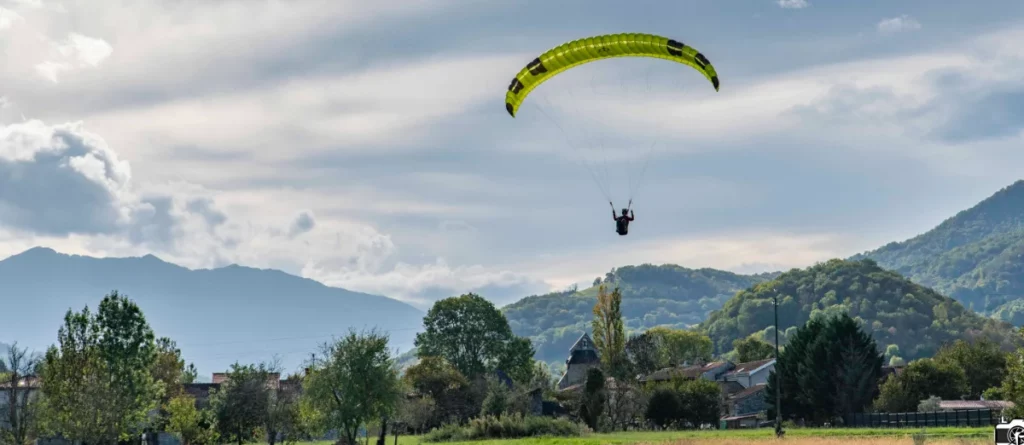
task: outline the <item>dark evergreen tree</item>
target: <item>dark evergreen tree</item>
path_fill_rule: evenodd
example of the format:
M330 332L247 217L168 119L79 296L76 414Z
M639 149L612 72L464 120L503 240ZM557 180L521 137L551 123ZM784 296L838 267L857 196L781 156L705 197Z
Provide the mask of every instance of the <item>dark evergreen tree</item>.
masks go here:
M850 414L864 411L871 403L877 393L883 362L883 357L873 339L861 329L857 322L844 313L824 320L812 319L792 335L786 347L781 353L775 369L771 374L765 393L766 401L770 407L768 417L774 419L777 387L776 372L781 378L782 400L782 413L784 419L803 419L814 424L833 422Z

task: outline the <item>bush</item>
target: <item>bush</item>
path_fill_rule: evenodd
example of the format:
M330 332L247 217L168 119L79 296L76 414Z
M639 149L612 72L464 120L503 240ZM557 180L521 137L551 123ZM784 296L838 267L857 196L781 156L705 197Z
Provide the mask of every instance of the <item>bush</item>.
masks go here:
M590 433L589 428L565 419L534 416L524 416L515 414L500 418L489 416L474 419L464 426L451 424L440 427L430 432L424 436L424 442L452 442L471 441L491 439L504 439L545 436L570 437L578 437Z

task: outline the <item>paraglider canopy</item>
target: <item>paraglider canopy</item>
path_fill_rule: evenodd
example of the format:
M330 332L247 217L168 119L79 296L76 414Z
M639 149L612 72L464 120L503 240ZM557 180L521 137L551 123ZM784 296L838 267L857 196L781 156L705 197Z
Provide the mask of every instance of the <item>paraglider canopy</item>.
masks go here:
M545 52L525 66L510 83L506 97L506 110L514 118L520 106L530 92L543 82L564 71L580 65L599 60L617 57L646 57L663 59L687 65L701 72L712 84L715 90L719 90L720 82L714 67L704 55L693 48L673 39L649 34L621 33L584 38L566 43Z

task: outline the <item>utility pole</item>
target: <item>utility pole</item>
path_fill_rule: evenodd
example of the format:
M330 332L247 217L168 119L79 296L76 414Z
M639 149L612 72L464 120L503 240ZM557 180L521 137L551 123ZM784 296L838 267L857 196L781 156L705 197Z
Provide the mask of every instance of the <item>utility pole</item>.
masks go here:
M777 437L782 438L785 432L782 428L781 403L781 371L779 365L779 336L778 313L778 293L773 288L774 323L775 327L775 358L776 362L775 367L776 416L775 431Z

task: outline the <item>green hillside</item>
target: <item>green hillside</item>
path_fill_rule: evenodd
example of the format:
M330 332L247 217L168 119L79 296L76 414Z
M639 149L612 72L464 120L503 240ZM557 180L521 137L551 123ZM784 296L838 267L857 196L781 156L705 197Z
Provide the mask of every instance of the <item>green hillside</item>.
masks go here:
M893 270L920 284L933 288L943 294L951 296L977 312L994 314L1005 320L1013 320L1019 324L1024 321L1023 306L1017 300L1024 296L1024 181L1019 181L1003 189L971 208L960 212L926 233L899 243L894 242L873 251L858 255L851 259L871 258L883 267Z
M803 324L811 318L844 311L860 322L882 348L896 344L903 359L910 360L933 355L943 343L962 338L986 336L1009 347L1018 338L1010 324L978 315L952 299L911 281L892 271L884 269L871 260L851 261L835 259L805 269L788 271L771 281L762 283L741 292L724 304L722 309L714 313L699 327L710 335L718 354L732 350L732 341L764 330L773 325L773 295L779 294L779 331Z
M772 278L778 274L764 274L748 276L712 269L689 269L674 265L657 266L647 264L638 266L627 266L610 271L601 281L621 288L623 295L622 309L627 330L637 331L660 325L684 327L699 324L710 312L719 308L738 291ZM568 291L528 297L507 306L502 309L516 335L530 337L536 349L538 359L547 362L563 361L573 343L589 325L593 317L592 308L596 302L597 286L579 291Z

